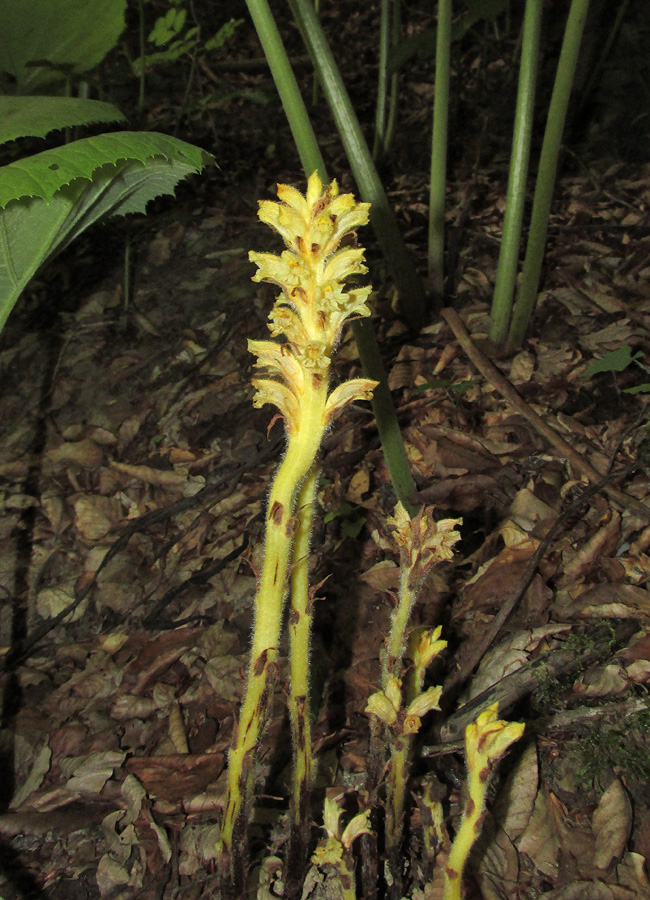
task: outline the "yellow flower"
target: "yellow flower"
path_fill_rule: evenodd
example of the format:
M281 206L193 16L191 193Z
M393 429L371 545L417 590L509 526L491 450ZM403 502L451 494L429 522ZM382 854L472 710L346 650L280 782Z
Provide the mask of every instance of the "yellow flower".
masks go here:
M354 400L369 399L376 382L369 379L356 379L343 384L326 397L332 354L346 320L352 316L370 316L367 303L371 287L347 288L345 282L350 276L367 273L362 247L337 248L344 237L368 221L369 204L356 202L352 194L339 194L336 181L324 189L317 174L310 176L305 197L292 186L278 185L278 201L261 201L258 216L281 235L287 248L279 255L251 251L248 258L259 267L252 280L270 282L282 288L269 317L269 330L273 338L285 337L286 341L249 341L249 350L258 356L257 366L266 368L271 378L254 378L256 407L270 402L280 410L290 435L300 428L303 403L315 410L315 393L322 410L321 427L326 428L343 406ZM312 415L310 428L320 424Z
M504 754L510 745L522 737L525 727L525 723L509 722L498 719L498 702L482 712L473 723L467 726L465 734L465 740L468 769L474 774L489 773L493 766Z
M422 508L412 521L402 504L398 503L393 517L388 519L388 523L393 527L393 537L400 549L401 565L403 569L409 570L409 586L416 587L423 580L434 565L439 562L453 558L453 546L460 538L460 533L456 530L458 525L462 524L462 519L444 519L437 522L432 518L432 509Z

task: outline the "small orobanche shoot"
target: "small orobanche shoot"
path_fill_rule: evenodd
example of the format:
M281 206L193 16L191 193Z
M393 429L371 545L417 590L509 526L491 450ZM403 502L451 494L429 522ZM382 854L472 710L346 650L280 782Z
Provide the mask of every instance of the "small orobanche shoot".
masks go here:
M274 479L268 500L264 561L255 599L255 620L246 691L229 757L228 787L219 845L222 885L226 896L242 896L245 868L245 831L255 783L254 753L268 715L275 680L282 616L295 535L299 530L304 485L310 482L323 435L339 411L351 400L369 399L377 382L363 377L344 382L330 392L330 366L333 353L347 318L371 315L367 302L371 287L346 287L348 277L366 273L363 248L351 246L340 247L341 241L368 222L369 203L357 203L351 194L340 194L336 182L324 188L316 173L309 178L306 196L288 185L278 185L278 201L260 201L259 218L280 234L287 248L280 255L252 252L248 256L259 268L252 280L270 282L281 288L267 325L274 340L250 340L248 345L264 374L254 378L254 405L274 404L283 419L287 437L286 455ZM302 760L300 779L309 778L309 764ZM301 615L301 605L293 604L292 616ZM303 647L302 664L307 666L308 648ZM293 703L292 712L304 708L304 703ZM292 640L292 656L299 652ZM297 672L292 660L292 676Z
M426 669L448 643L441 639L441 627L418 629L408 635L408 626L413 606L419 590L434 567L452 558L454 544L461 538L457 528L463 520L450 518L435 522L430 508L422 508L415 518L411 519L402 504L398 502L394 517L388 519L400 556L400 578L398 599L392 615L390 634L382 661L381 690L369 697L366 711L372 718L370 791L375 791L378 774L384 767L387 750L390 756L386 785L385 849L387 869L395 883L399 883L402 864L401 851L410 762L414 739L420 728L422 717L437 708L443 688L439 686L423 691Z
M498 704L495 703L482 712L473 723L467 726L465 733L465 745L468 774L465 806L457 833L453 841L444 872L444 900L462 900L462 874L470 851L480 832L489 783L497 764L512 743L520 739L525 729L524 723L510 723L498 719Z

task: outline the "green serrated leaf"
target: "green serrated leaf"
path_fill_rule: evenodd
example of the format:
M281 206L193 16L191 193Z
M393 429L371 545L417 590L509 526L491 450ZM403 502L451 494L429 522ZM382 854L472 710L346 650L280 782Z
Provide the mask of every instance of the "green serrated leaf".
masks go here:
M0 169L0 208L4 208L13 200L26 197L38 197L50 202L56 192L76 179L91 179L99 168L108 163L116 164L122 161L138 161L143 163L156 157L172 162L189 165L192 170L198 171L213 159L206 151L178 139L158 133L123 132L115 134L108 134L82 139L59 148L46 151L13 163Z
M634 395L640 393L650 393L650 383L644 383L636 386L624 389L624 392Z
M112 104L100 101L67 97L37 96L0 96L0 144L23 137L44 137L53 130L99 123L108 123L125 120L125 116Z
M595 374L605 372L622 372L633 362L643 355L639 350L633 356L629 345L625 345L609 352L605 356L589 365L584 373L584 377L589 377Z
M172 194L178 182L190 174L200 171L209 155L197 148L179 141L184 151L177 155L169 153L169 145L165 142L167 153L149 156L143 160L126 158L94 168L92 179L79 177L59 190L48 200L40 196L11 202L0 214L0 331L24 288L41 265L61 250L93 223L106 216L144 212L148 201L163 194Z
M65 80L63 73L52 67L67 68L71 74L80 74L96 66L116 44L125 26L126 0L0 0L0 71L5 71L15 78L18 93L24 94L43 93L62 85ZM49 60L50 66L30 66L31 61Z

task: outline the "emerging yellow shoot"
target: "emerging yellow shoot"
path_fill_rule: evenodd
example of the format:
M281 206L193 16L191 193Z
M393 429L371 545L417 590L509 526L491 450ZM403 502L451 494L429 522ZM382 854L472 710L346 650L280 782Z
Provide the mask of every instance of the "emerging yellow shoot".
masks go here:
M462 873L471 848L479 834L490 779L496 765L511 744L520 739L525 729L524 723L510 723L498 719L498 704L493 704L466 728L465 737L466 758L468 771L467 798L464 812L445 867L444 900L462 900Z
M244 842L246 822L255 781L253 754L270 707L276 670L282 615L296 524L295 519L298 492L313 467L324 432L339 411L351 400L369 399L377 382L364 378L351 380L329 391L331 357L347 318L371 314L366 303L371 287L346 287L345 279L366 272L363 249L349 246L339 249L340 242L368 221L369 203L357 203L351 194L339 194L336 182L324 188L316 173L309 178L306 197L290 186L278 185L279 202L261 201L258 217L281 235L287 248L279 255L250 252L250 259L259 266L254 281L270 281L281 289L270 315L269 331L275 340L249 341L249 350L259 358L256 364L266 373L253 379L255 407L273 403L283 418L288 439L286 454L271 488L267 512L265 556L255 603L255 623L246 692L229 758L228 791L219 847L224 896L242 896L245 866ZM308 764L302 764L307 779ZM307 647L303 654L306 666Z

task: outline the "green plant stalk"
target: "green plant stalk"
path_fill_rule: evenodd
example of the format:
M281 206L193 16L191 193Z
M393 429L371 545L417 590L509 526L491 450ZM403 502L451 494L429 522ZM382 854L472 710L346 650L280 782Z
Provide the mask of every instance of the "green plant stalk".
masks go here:
M390 148L394 133L397 116L398 105L399 79L400 74L398 68L394 67L390 77L390 92L388 100L388 113L387 122L385 130L384 149L384 154L386 154ZM396 47L399 41L401 33L401 0L394 0L392 9L391 28L391 50Z
M428 285L435 302L439 302L444 290L445 199L446 195L446 179L451 46L452 38L452 0L439 0L436 39L436 60L430 173L428 240L427 268L428 272Z
M318 101L319 90L319 86L318 77L315 71L314 75L312 87L312 106L315 107ZM316 15L319 16L320 14L320 0L314 0L314 7Z
M391 0L381 0L380 9L380 26L376 108L375 113L375 131L372 155L375 162L381 161L385 151L386 115L388 87L388 65L390 41L390 12Z
M385 692L391 677L400 677L402 660L406 646L406 631L419 586L421 581L414 590L411 586L412 568L401 566L398 602L392 614L390 631L386 651L382 662L381 687Z
M371 223L390 267L399 293L400 307L410 327L420 329L429 318L423 286L400 232L362 131L328 43L310 0L289 0L289 4L306 40L310 55L315 61L320 81L361 195L364 200L371 203Z
M285 884L302 871L307 858L310 832L310 802L313 762L312 758L309 668L312 615L312 601L309 590L309 545L319 469L315 463L302 484L296 506L297 529L294 537L291 574L291 604L289 614L290 664L290 686L289 705L294 761L292 792L290 846L285 867Z
M545 250L549 218L563 131L585 23L589 7L589 0L572 0L569 12L547 119L534 195L528 239L520 283L507 339L507 349L514 349L521 346L535 305Z
M400 12L400 0L381 0L379 56L375 121L375 131L372 155L377 164L385 158L391 143L395 123L399 74L395 69L391 74L389 62L391 49L398 43L401 17Z
M413 500L416 491L397 418L396 411L388 385L388 380L372 325L363 319L351 323L363 370L367 377L379 382L371 400L386 463L397 498L413 516L419 507ZM266 0L247 0L247 4L274 78L306 176L317 170L322 181L327 181L327 171L292 69L274 20ZM309 52L314 55L315 49L308 43ZM302 19L298 19L300 27L304 27Z
M371 322L367 320L357 320L352 322L353 332L364 374L379 383L373 392L372 405L384 457L397 500L401 502L411 517L415 516L420 508L415 499L416 488L412 475L394 404L381 354Z
M390 748L390 764L386 788L386 821L385 834L386 856L397 895L402 896L402 886L400 855L403 833L403 825L408 779L408 764L413 741L412 737L388 729L388 740ZM382 662L381 686L385 692L392 677L399 677L401 670L401 664L405 649L406 630L417 592L410 589L409 582L412 572L411 568L402 567L400 578L400 586L398 603L393 613L388 643Z
M490 338L495 346L502 348L506 342L512 309L519 254L534 113L535 88L539 49L543 4L542 0L526 0L518 91L503 231L490 318Z
M228 778L228 799L223 819L219 846L222 879L225 885L232 883L234 896L240 896L245 880L245 861L244 844L249 805L254 784L253 754L268 714L275 677L283 606L291 548L291 536L294 528L293 511L297 488L312 466L324 432L323 424L328 385L325 379L316 389L310 384L305 400L304 427L289 439L285 457L276 475L269 497L266 525L265 557L255 604L255 619L252 648L244 701L240 713L236 736L229 755Z

